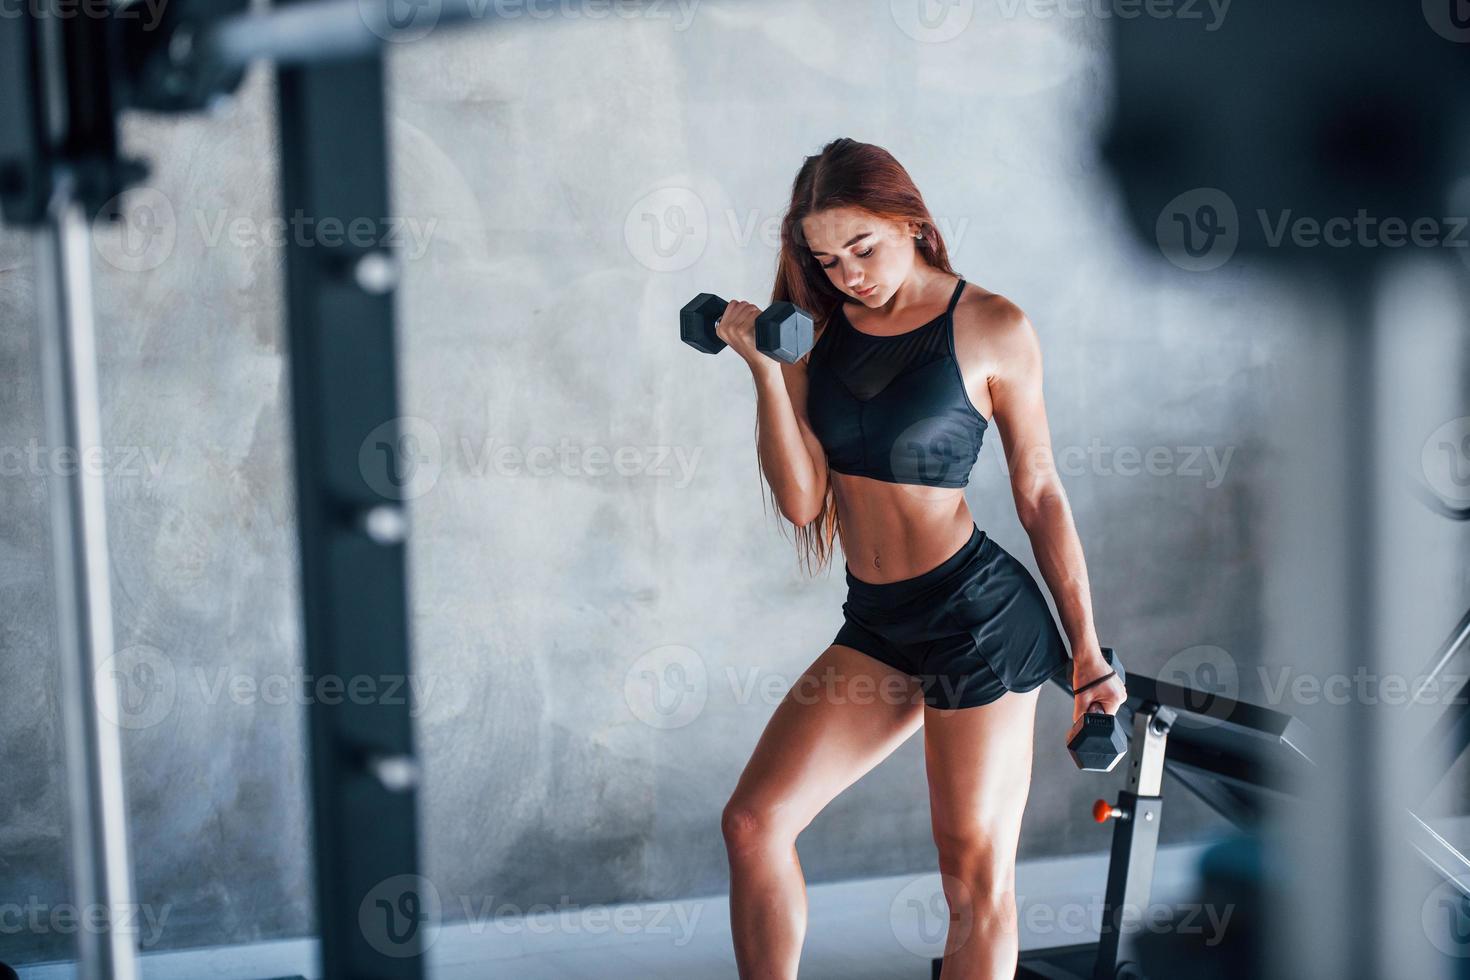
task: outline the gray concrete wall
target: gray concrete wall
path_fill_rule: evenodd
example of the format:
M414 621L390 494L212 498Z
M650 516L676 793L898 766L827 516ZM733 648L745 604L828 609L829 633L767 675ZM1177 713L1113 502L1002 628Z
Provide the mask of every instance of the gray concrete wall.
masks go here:
M832 3L715 3L632 17L531 19L394 46L390 62L395 216L403 220L402 403L424 452L411 553L425 864L450 913L712 894L727 887L718 813L781 692L824 647L840 624L841 571L809 581L763 502L753 457L753 388L736 358L702 359L676 341L674 311L698 290L760 300L770 292L775 227L800 158L840 134L888 146L924 190L962 275L1021 304L1042 337L1050 425L1089 562L1100 635L1144 671L1233 660L1248 696L1262 641L1266 506L1282 447L1273 420L1295 321L1314 312L1313 300L1235 262L1208 273L1184 271L1124 234L1121 206L1091 148L1108 108L1103 24L960 4L928 26L904 3ZM157 165L150 202L168 234L132 255L109 232L99 244L97 291L118 645L162 682L134 674L125 744L139 899L167 918L154 949L299 935L311 930L300 705L283 696L301 682L282 336L280 249L259 240L276 208L271 79L256 71L224 117L129 123L128 143ZM65 901L62 781L41 471L28 463L4 478L0 715L9 777L0 812L0 899L48 910ZM799 843L811 881L932 869L921 737L833 802ZM1078 775L1063 748L1071 704L1051 691L1043 695L1022 857L1104 850L1108 834L1086 812L1122 778ZM5 369L0 445L21 451L38 432L31 254L13 233L0 239L0 353ZM993 437L967 491L979 524L1035 570ZM0 935L0 956L23 961L67 955L69 936L42 926ZM1166 842L1219 832L1223 824L1182 794L1163 828Z

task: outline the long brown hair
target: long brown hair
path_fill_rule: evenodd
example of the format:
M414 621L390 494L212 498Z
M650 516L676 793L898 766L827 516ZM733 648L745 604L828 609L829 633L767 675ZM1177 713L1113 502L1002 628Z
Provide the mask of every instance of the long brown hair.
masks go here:
M827 144L817 155L806 157L793 183L791 201L781 225L781 243L771 301L788 301L814 315L818 335L847 297L833 285L806 245L801 223L808 215L832 208L847 207L863 210L890 221L912 221L920 227L922 238L914 243L919 257L932 266L954 275L944 242L917 187L903 166L884 148L842 137ZM819 516L807 525L795 528L798 557L811 575L829 565L839 524L834 492L829 479ZM766 488L771 504L777 507L773 490Z

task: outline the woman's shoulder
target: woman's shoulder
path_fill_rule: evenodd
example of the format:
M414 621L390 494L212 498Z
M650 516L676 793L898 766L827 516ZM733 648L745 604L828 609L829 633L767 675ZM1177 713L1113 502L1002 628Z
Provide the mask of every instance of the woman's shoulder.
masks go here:
M1034 329L1023 311L1004 295L977 287L966 287L953 319L955 357L960 363L989 381L1028 375L1040 362L1040 348Z
M1006 345L1024 341L1026 335L1035 333L1028 319L1019 306L1002 294L988 290L967 280L954 314L954 324L957 340L962 334L972 340L987 345Z

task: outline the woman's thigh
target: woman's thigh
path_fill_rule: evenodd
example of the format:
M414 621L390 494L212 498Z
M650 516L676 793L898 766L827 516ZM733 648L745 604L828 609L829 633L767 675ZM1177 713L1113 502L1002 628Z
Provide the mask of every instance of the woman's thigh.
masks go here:
M924 704L917 679L851 648L834 644L819 656L785 694L760 737L726 809L758 821L767 829L781 829L795 837L829 801L888 756L924 723Z
M1003 865L1013 861L1031 778L1038 688L1025 693L1008 692L989 704L953 710L927 709L925 720L925 754L935 841L943 859L947 852L979 850Z

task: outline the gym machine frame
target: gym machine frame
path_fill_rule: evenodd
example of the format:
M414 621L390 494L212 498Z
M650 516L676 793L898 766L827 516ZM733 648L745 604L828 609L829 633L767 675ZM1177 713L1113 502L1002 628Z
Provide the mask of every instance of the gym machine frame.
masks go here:
M1185 188L1213 188L1232 202L1230 256L1287 274L1324 301L1293 333L1312 342L1312 356L1291 359L1300 372L1288 401L1316 431L1289 425L1290 435L1313 441L1284 465L1279 513L1289 519L1279 629L1267 634L1290 645L1272 658L1304 649L1313 668L1328 672L1405 673L1411 666L1388 634L1415 603L1406 556L1394 536L1399 516L1382 475L1398 465L1383 416L1437 410L1400 363L1383 356L1398 324L1378 301L1393 259L1370 241L1326 249L1291 236L1276 240L1254 213L1428 215L1443 213L1446 197L1465 165L1466 108L1460 94L1470 77L1463 21L1447 5L1306 2L1235 6L1226 31L1190 31L1180 21L1145 17L1111 22L1114 111L1101 147L1125 202L1126 222L1143 241L1159 241L1166 211L1186 221L1219 213L1179 200ZM1263 977L1423 975L1444 965L1422 944L1423 927L1393 896L1418 885L1398 860L1404 827L1399 803L1439 761L1414 755L1410 728L1377 707L1350 698L1340 711L1322 713L1316 736L1335 753L1329 763L1307 769L1296 806L1285 808L1265 847L1276 873L1262 926L1272 953L1258 966ZM1326 543L1331 563L1289 551L1306 541ZM1242 64L1251 64L1252 85L1238 85ZM1317 902L1319 895L1344 896L1343 902Z
M250 61L267 58L278 65L282 212L380 222L389 212L381 45L423 25L389 15L388 0L289 2L252 14L246 0L173 0L150 27L125 2L79 12L59 0L36 0L0 23L0 216L7 226L32 229L38 281L38 317L44 422L49 445L81 453L101 442L90 260L92 220L117 216L116 198L145 178L147 167L118 153L118 118L124 109L177 114L211 108L237 88ZM393 296L398 266L382 247L290 241L285 252L287 338L306 676L408 676L410 666L404 549L408 521L392 490L401 486ZM316 901L322 971L325 978L419 978L424 958L417 927L364 935L364 903L389 883L394 898L417 898L416 765L409 705L310 702L307 708ZM117 701L103 478L80 466L74 474L48 476L74 900L79 907L108 909L108 922L133 900L119 736L101 709ZM137 980L139 953L129 932L109 928L78 932L78 976L84 980ZM463 0L448 0L434 11L436 26L482 14Z
M1124 921L1130 911L1149 907L1162 817L1164 771L1168 771L1218 813L1242 827L1258 825L1270 801L1288 800L1300 767L1311 763L1311 734L1303 723L1284 712L1136 673L1128 674L1128 700L1119 710L1120 722L1131 716L1130 763L1126 784L1113 805L1099 799L1093 810L1096 820L1115 819L1098 941L1026 951L1019 956L1017 980L1110 980L1145 977L1139 947L1141 932ZM941 976L942 958L932 959L932 980Z
M1115 805L1100 800L1093 812L1099 819L1116 818L1098 942L1025 951L1019 957L1017 977L1038 980L1108 980L1145 977L1137 933L1122 932L1121 910L1148 907L1162 813L1162 775L1166 771L1219 814L1249 832L1261 826L1268 813L1280 814L1282 805L1297 804L1304 767L1313 765L1317 741L1305 725L1289 713L1135 673L1128 677L1129 700L1119 711L1120 718L1133 714L1133 755L1128 782ZM1409 808L1406 842L1445 885L1470 902L1470 859ZM1441 780L1470 745L1466 719L1470 698L1470 680L1463 680L1425 737L1419 754L1434 760ZM1413 700L1444 677L1449 665L1470 646L1470 615L1467 611L1433 655ZM934 959L932 975L937 980L942 960ZM1459 521L1470 517L1448 514Z
M1150 702L1134 714L1131 744L1137 747L1132 756L1126 787L1119 791L1117 802L1108 808L1108 817L1115 820L1098 943L1067 948L1095 957L1094 978L1112 978L1119 975L1121 967L1137 962L1136 934L1123 931L1121 918L1125 909L1147 907L1154 872L1162 810L1162 780L1166 741L1176 713L1171 709ZM1017 977L1047 980L1070 975L1051 969L1043 960L1028 958L1019 963ZM935 962L934 978L939 977L939 961Z
M1426 732L1420 750L1421 758L1437 760L1436 774L1426 778L1416 794L1415 807L1422 805L1455 763L1470 747L1470 674L1462 678L1443 711ZM1407 818L1411 845L1463 900L1470 902L1470 857L1436 831L1412 807ZM1432 689L1445 680L1449 665L1470 646L1470 610L1466 611L1434 654L1410 699L1411 704L1433 703ZM1416 484L1410 487L1424 504L1434 512L1458 522L1470 521L1470 509L1449 505Z

